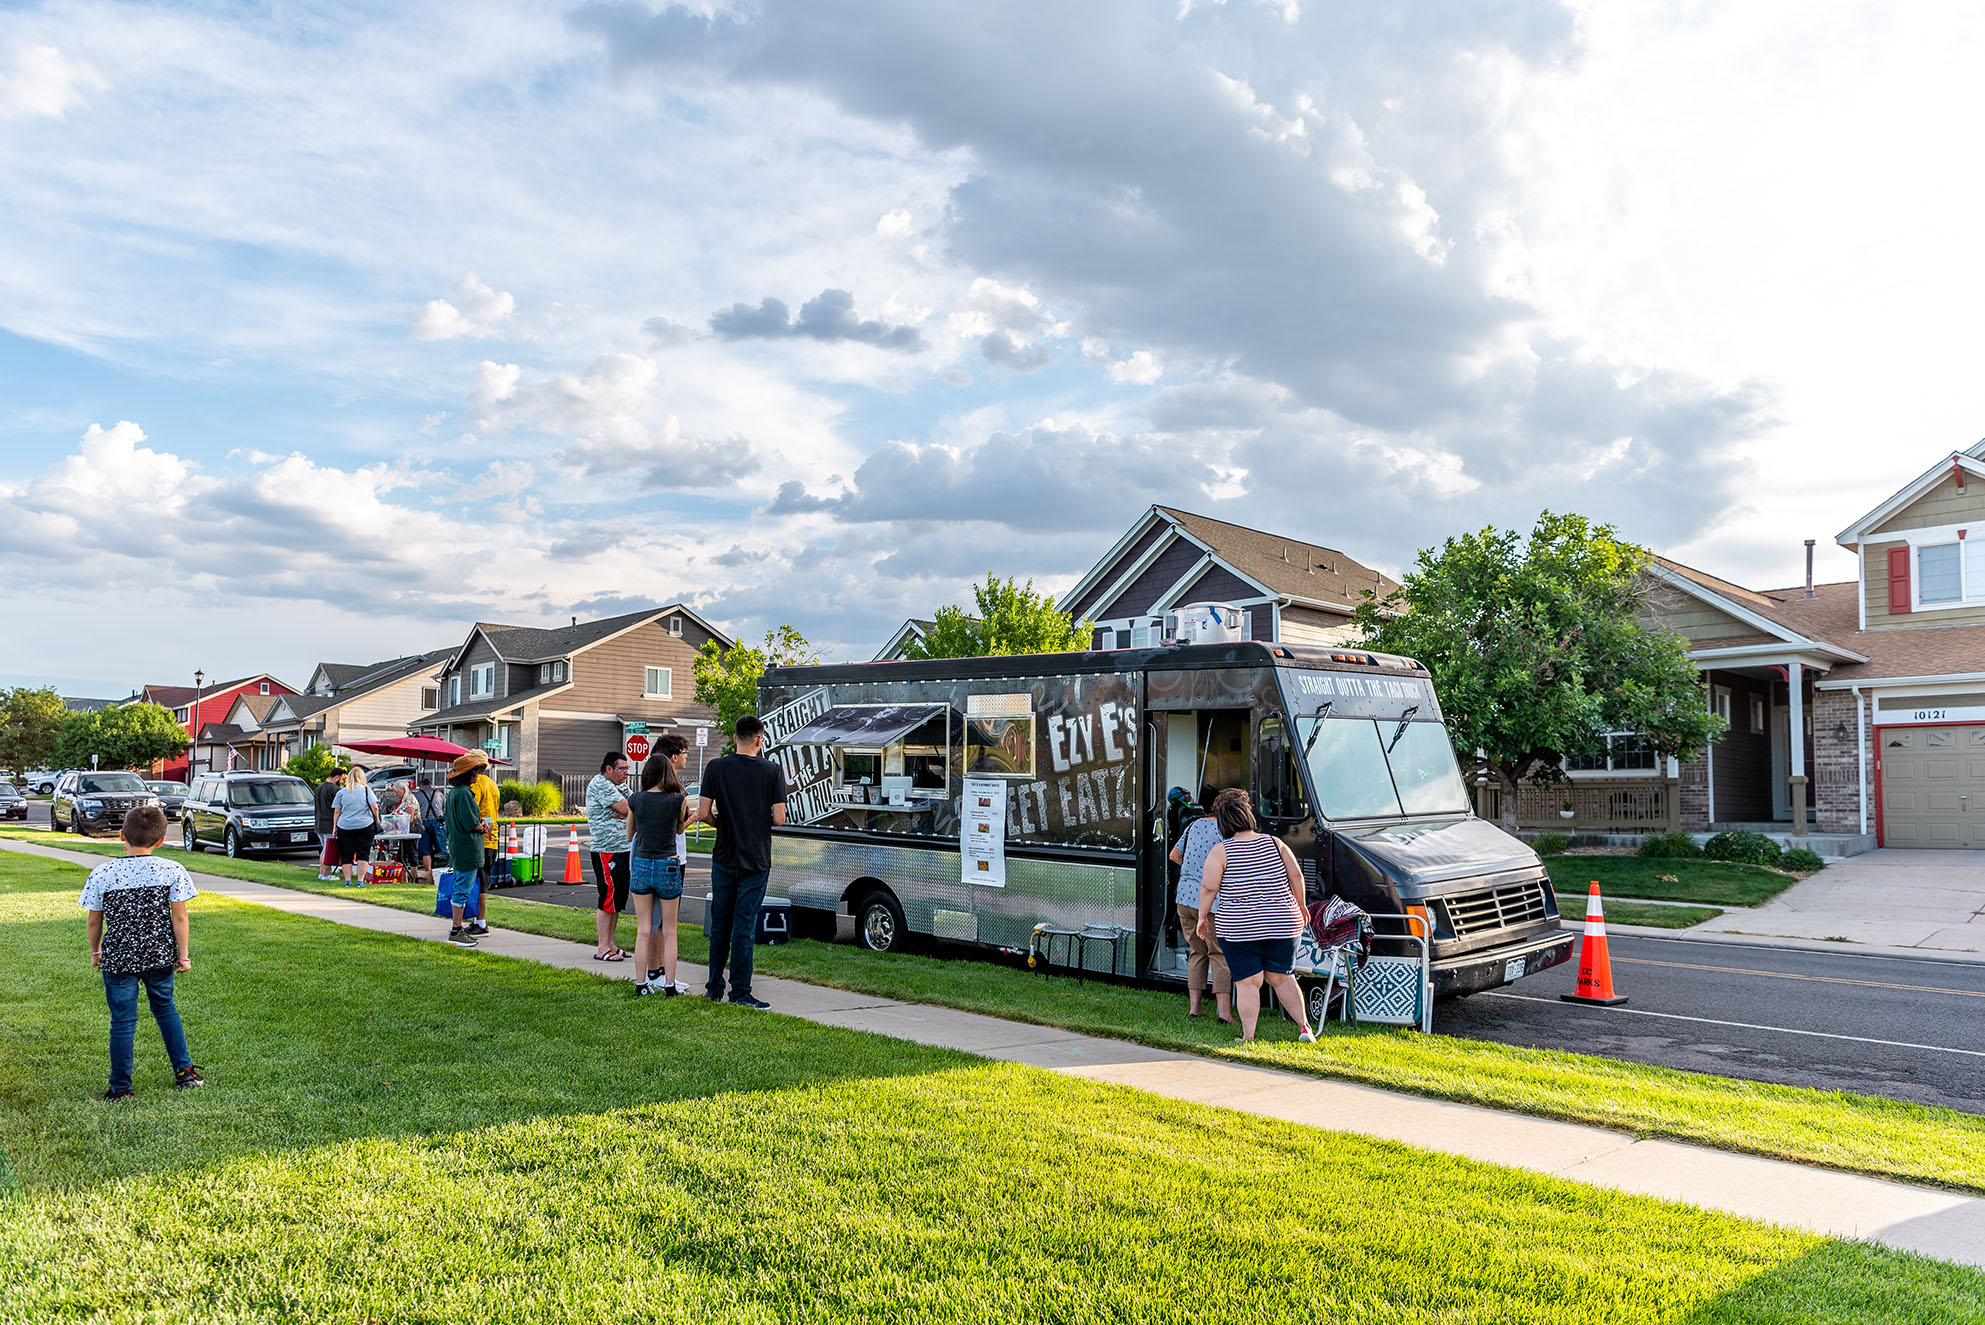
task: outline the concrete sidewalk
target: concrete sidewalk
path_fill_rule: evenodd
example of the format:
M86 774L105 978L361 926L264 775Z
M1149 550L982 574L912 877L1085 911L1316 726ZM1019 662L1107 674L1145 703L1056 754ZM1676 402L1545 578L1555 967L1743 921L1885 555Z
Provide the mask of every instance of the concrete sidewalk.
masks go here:
M763 976L753 986L779 1013L847 1029L866 1031L1261 1116L1392 1141L1843 1238L1866 1240L1985 1269L1985 1199L1667 1141L1641 1140L1615 1131L1436 1100L925 1005L912 1004ZM326 896L196 873L202 891L363 929L436 942L445 939L446 922L341 896ZM479 950L631 981L631 965L592 962L590 945L497 929ZM2 839L0 848L94 867L102 857ZM704 969L685 964L680 977L699 989Z
M1855 945L1918 956L1946 955L1977 960L1985 953L1985 851L1910 850L1887 848L1836 861L1759 907L1726 909L1723 915L1685 931L1690 938L1722 934L1824 942L1840 949Z

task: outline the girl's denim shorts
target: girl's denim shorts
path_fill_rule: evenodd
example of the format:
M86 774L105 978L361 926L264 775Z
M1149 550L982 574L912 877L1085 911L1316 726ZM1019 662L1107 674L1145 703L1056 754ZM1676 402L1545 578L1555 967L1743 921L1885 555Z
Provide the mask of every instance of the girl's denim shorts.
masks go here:
M654 858L634 856L631 863L630 890L632 894L653 896L660 900L676 900L683 895L683 874L680 861L676 857Z

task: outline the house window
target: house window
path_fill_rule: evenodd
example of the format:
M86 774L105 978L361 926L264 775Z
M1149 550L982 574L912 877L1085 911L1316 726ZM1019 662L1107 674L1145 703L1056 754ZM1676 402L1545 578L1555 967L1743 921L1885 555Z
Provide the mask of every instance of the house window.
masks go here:
M461 677L457 675L448 679L449 704L451 707L460 705L462 699L461 692Z
M189 708L183 707L175 710L175 716L178 721L183 724L188 720L189 714Z
M259 688L259 694L265 696L271 693L270 683L265 681L260 683Z
M1568 773L1606 773L1653 772L1657 766L1657 757L1653 747L1645 738L1635 733L1617 732L1607 734L1605 753L1567 757L1564 767Z
M472 698L494 696L496 664L491 663L472 668L470 674L470 693Z
M567 672L567 664L563 661L559 661L552 664L552 674L551 678L554 683L561 683L566 680Z
M1919 605L1936 606L1985 601L1985 542L1968 539L1914 548L1916 562L1916 600Z
M1712 695L1712 711L1723 720L1725 733L1731 730L1732 701L1731 691L1726 687L1714 687Z
M670 618L668 622L668 630L671 635L681 637L683 633L683 622L681 617L677 615Z
M437 687L423 687L420 692L420 704L423 711L432 711L437 707L439 693Z
M655 698L666 699L672 697L672 673L670 668L650 666L644 669L644 698Z
M551 675L551 667L548 663L539 665L537 681L540 685L549 683Z
M1767 714L1765 701L1762 696L1752 695L1749 702L1750 730L1753 734L1765 733L1767 725Z

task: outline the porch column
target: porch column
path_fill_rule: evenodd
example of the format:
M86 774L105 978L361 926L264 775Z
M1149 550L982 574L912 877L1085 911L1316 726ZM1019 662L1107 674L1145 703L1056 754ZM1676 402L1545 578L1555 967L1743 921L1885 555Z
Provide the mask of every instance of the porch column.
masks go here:
M1806 789L1808 779L1806 774L1804 742L1803 664L1794 660L1788 667L1789 722L1790 756L1789 796L1792 812L1793 836L1801 838L1807 836Z

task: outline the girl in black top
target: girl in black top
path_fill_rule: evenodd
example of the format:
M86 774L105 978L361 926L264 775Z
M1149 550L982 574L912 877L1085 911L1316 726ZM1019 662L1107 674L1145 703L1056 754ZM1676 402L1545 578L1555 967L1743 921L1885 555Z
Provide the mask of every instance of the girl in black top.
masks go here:
M631 850L630 890L637 916L635 959L644 976L637 984L636 995L676 996L687 989L677 983L679 901L681 896L683 863L678 855L678 836L687 824L688 802L677 774L678 760L686 762L687 744L680 737L664 736L642 772L641 790L627 797Z

